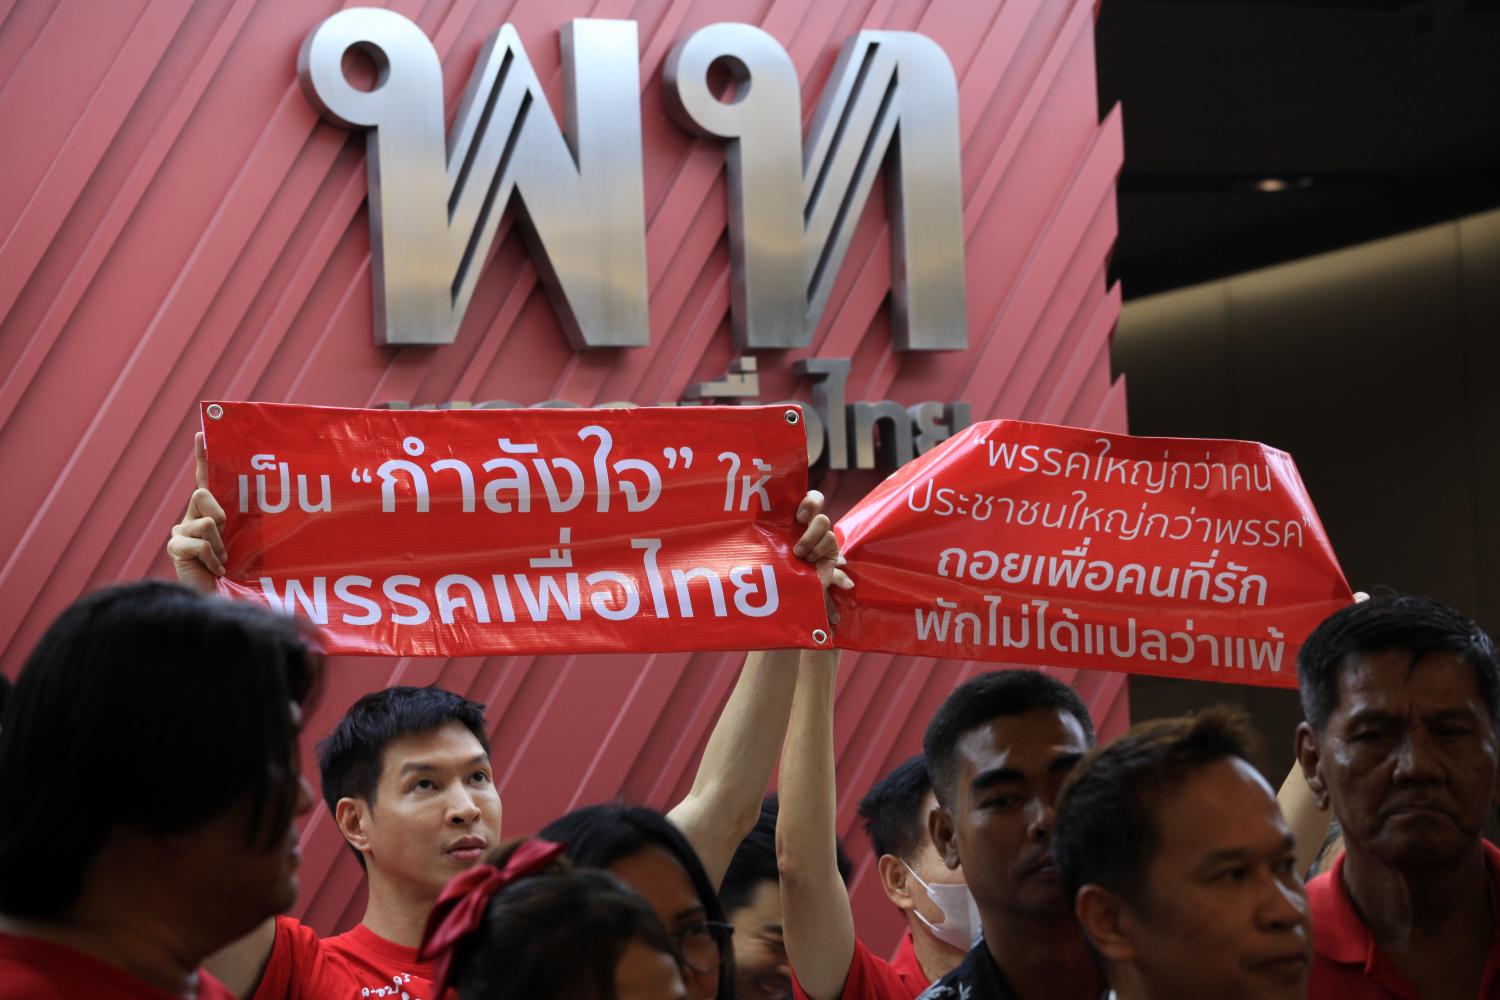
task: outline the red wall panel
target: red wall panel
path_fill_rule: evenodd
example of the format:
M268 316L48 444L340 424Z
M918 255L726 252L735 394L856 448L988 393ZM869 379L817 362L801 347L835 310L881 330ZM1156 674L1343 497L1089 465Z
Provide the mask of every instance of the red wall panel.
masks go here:
M191 486L190 445L198 398L240 398L350 406L453 400L675 401L688 383L719 379L731 357L724 159L720 145L688 136L665 116L659 70L672 43L719 20L756 23L783 43L798 68L809 119L843 40L863 27L919 31L938 41L952 60L960 85L970 350L938 355L897 355L890 350L888 234L878 182L810 349L761 353L762 398L808 397L789 366L806 356L853 358L849 400L966 400L976 420L1003 415L1124 430L1123 384L1110 379L1108 344L1121 304L1103 273L1116 230L1113 184L1123 155L1118 109L1099 122L1093 67L1093 4L1085 0L659 0L582 2L399 0L388 5L422 25L443 59L450 115L483 39L508 20L516 26L556 109L562 93L557 29L572 16L631 18L639 22L652 347L577 355L569 349L518 235L504 233L454 345L435 349L374 347L363 139L319 121L295 82L296 51L306 33L339 5L305 0L0 0L0 478L7 486L0 526L0 667L13 676L44 625L78 593L111 581L169 572L160 550ZM383 684L439 682L487 703L509 833L529 832L572 806L617 796L665 807L686 792L703 742L734 680L737 657L700 655L333 661L325 697L308 725L308 747L360 693ZM868 655L847 659L838 690L839 822L859 863L853 888L862 931L874 942L894 941L895 916L883 900L852 811L861 792L918 746L925 721L950 688L981 665ZM306 824L301 913L323 931L348 926L362 913L361 874L322 810ZM1127 722L1122 677L1063 671L1089 701L1106 736ZM875 483L873 472L828 472L819 484L841 512Z

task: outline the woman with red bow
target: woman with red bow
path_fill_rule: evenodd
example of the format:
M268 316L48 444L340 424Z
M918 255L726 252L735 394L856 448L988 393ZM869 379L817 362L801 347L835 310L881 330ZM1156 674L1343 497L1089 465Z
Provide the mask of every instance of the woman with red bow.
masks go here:
M561 845L540 840L514 840L495 849L484 862L458 875L444 888L428 921L419 957L435 962L436 997L456 996L462 1000L515 1000L541 998L564 1000L685 1000L686 994L674 944L653 910L636 894L606 872L572 867Z

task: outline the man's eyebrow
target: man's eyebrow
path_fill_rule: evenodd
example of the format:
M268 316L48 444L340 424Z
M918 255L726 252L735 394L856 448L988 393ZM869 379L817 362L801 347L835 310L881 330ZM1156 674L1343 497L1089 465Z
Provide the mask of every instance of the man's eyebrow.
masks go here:
M436 771L440 769L438 765L424 761L414 761L403 764L398 774L403 777L412 773ZM459 766L466 768L487 763L489 759L487 754L481 753L464 762Z
M1395 713L1377 708L1357 709L1349 715L1347 720L1350 725L1362 723L1383 723L1393 721L1396 717Z
M673 915L671 923L675 924L690 918L706 919L707 915L706 909L702 904L698 904L682 910Z
M1007 767L998 767L981 772L972 779L970 787L972 792L978 793L999 784L1010 783L1021 783L1024 779L1023 775L1018 769Z
M1057 757L1050 763L1048 770L1053 774L1069 772L1074 769L1083 756L1083 752L1071 752Z
M1295 840L1289 833L1279 839L1269 851L1262 851L1258 848L1241 846L1211 852L1200 859L1195 867L1202 872L1227 863L1242 863L1254 861L1258 856L1271 856L1295 852Z
M1473 721L1474 713L1468 709L1456 706L1438 710L1423 717L1430 721Z
M1204 871L1226 863L1235 862L1244 862L1250 860L1252 854L1247 848L1237 847L1212 851L1201 858L1195 866L1197 870Z

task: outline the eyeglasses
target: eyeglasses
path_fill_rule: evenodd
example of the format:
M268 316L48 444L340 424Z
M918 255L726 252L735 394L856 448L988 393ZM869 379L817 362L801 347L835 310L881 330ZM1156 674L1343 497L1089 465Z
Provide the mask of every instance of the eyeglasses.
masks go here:
M723 949L727 948L733 932L732 924L716 921L699 921L684 926L670 935L684 966L696 973L705 975L715 973L721 964Z

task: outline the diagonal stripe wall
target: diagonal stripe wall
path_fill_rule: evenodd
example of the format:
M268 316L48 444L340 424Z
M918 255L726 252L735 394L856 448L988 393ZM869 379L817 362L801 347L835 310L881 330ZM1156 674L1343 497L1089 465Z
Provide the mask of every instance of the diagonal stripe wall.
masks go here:
M6 484L0 536L0 667L13 676L44 625L80 592L116 580L169 572L160 550L191 486L190 447L198 398L240 398L350 406L455 400L675 401L687 383L718 379L732 358L723 149L674 127L661 105L660 67L674 42L709 22L757 23L784 44L801 74L806 125L843 40L863 27L919 31L947 51L960 81L970 350L954 354L898 356L890 350L888 238L880 189L871 195L811 349L761 354L763 399L808 398L790 363L808 355L853 358L849 400L968 401L977 420L1001 415L1124 430L1124 384L1111 379L1107 349L1121 303L1104 270L1116 232L1114 180L1123 158L1119 109L1098 120L1093 61L1094 4L1086 0L426 0L394 0L388 5L423 26L444 61L450 115L483 39L506 21L515 24L556 109L561 93L557 29L570 17L623 17L639 22L652 347L575 355L567 345L517 234L504 230L455 344L435 350L374 347L362 139L320 122L295 83L296 51L306 32L340 5L322 0L0 0L0 480ZM616 796L664 807L685 793L705 737L734 680L737 657L699 655L335 661L303 753L358 694L385 683L442 683L488 704L509 833L530 832L569 807ZM862 932L874 943L894 941L895 917L881 895L853 813L860 793L918 746L923 724L950 688L981 666L870 655L847 660L838 687L839 823L859 864L853 887ZM361 875L321 810L306 825L301 913L322 931L348 926L362 913ZM1061 671L1089 700L1106 735L1121 730L1128 715L1121 676ZM819 483L840 512L875 484L870 472L830 472Z

